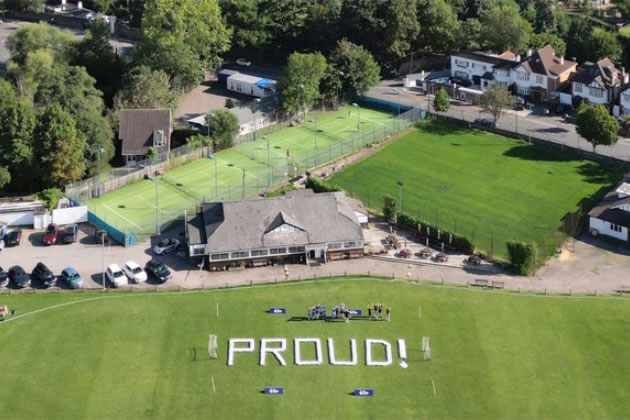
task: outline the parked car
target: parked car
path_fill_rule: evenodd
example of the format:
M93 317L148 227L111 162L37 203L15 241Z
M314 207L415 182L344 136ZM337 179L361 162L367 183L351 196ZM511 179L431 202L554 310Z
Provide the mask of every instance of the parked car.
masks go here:
M147 279L147 274L138 264L133 261L128 261L123 265L122 269L129 279L131 281L135 283L145 282Z
M41 283L41 285L45 287L49 287L53 285L55 281L55 277L51 270L43 263L39 262L32 271L31 278Z
M164 255L175 251L179 245L180 241L176 239L172 238L162 239L157 245L153 246L153 252L157 255Z
M63 269L60 277L61 281L68 287L72 289L76 289L82 287L83 283L83 279L75 269L71 267L67 267Z
M78 237L78 227L75 223L70 225L66 226L64 231L63 238L64 243L68 243L67 244L76 242Z
M110 241L110 239L105 230L100 230L100 229L95 231L95 240L97 244L100 244L109 245Z
M514 110L521 111L525 109L526 102L524 98L520 97L516 97L514 105Z
M164 283L172 278L172 274L168 268L163 264L157 261L148 261L145 266L146 271L152 276L160 283Z
M16 246L20 245L22 234L22 230L20 229L16 229L11 231L6 235L6 240L5 242L7 246Z
M30 286L31 281L30 277L24 270L21 266L16 265L10 268L8 273L8 277L13 286L17 288L24 288Z
M47 228L45 234L44 232L43 240L43 244L46 245L52 245L56 243L59 231L57 225L53 223L50 223Z
M123 286L127 284L127 277L117 264L112 264L107 267L106 274L107 279L113 287L118 287Z
M558 103L555 109L555 112L558 114L563 115L568 114L571 110L571 106L566 104Z
M0 266L0 286L6 286L8 282L8 274Z
M476 124L487 127L494 128L496 127L496 123L493 119L487 118L479 118L474 121L475 125Z
M236 61L237 65L242 66L248 67L251 66L251 61L248 60L244 58L238 58Z

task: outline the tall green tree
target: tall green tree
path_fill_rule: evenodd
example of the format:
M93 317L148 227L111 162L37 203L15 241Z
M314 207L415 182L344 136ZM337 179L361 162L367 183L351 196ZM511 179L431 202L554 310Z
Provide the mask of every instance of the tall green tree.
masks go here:
M3 188L11 182L11 175L7 168L3 167L0 167L0 190L5 189Z
M260 4L260 10L262 10L265 17L263 21L272 41L272 47L284 49L292 51L300 48L296 43L303 33L311 4L313 4L314 0L262 0Z
M44 187L57 187L62 188L67 184L81 179L85 170L84 152L85 148L85 140L77 130L75 121L70 113L66 112L56 103L42 110L35 132L36 141L35 156L39 163L37 170Z
M588 43L588 58L593 61L597 61L603 58L607 57L614 61L620 61L623 51L621 44L614 33L601 29L596 29L591 36Z
M460 39L460 22L452 8L445 0L418 0L417 5L417 14L421 29L418 34L416 41L417 49L426 50L434 53L447 54L453 51L456 47Z
M6 41L6 45L11 54L11 60L19 65L23 65L29 53L44 49L52 51L55 62L60 63L67 63L72 56L75 45L77 41L75 36L71 32L57 28L46 23L40 23L36 24L29 24L21 26L17 31L9 36Z
M261 49L268 43L272 36L271 32L267 29L269 18L264 12L265 9L261 7L262 0L220 0L219 4L223 15L226 21L227 28L232 32L232 46L244 51L249 48L254 49Z
M356 96L364 93L372 87L377 85L380 80L380 68L368 50L362 47L346 40L342 40L338 42L336 49L331 54L329 60L341 74L343 82L343 94L346 100L350 100Z
M565 41L557 35L547 32L543 32L545 33L533 34L530 38L528 47L536 51L546 46L547 45L551 45L559 56L564 56L566 53L566 49L567 47Z
M285 110L290 113L298 112L302 110L306 113L306 108L310 107L320 96L320 83L324 76L327 68L326 60L324 56L319 53L308 54L294 53L289 56L286 68L283 75L278 82L278 88L280 93L282 105Z
M581 16L573 16L565 39L567 46L567 57L575 57L578 62L586 61L589 54L590 42L593 32L593 27L591 22L587 17Z
M177 102L177 96L171 89L168 75L162 71L158 70L153 70L145 65L132 68L125 76L123 80L123 87L119 92L115 100L115 109L165 108L175 109Z
M322 79L320 87L320 91L325 103L331 103L335 107L337 107L343 90L343 82L341 72L334 65L328 64L323 78Z
M458 39L459 48L463 50L479 50L481 47L480 43L481 29L481 25L480 21L476 18L470 18L463 21L460 25Z
M26 12L33 12L37 13L43 10L45 4L45 0L5 0L4 4L7 9L11 11Z
M493 83L484 93L481 98L481 104L483 109L487 112L491 114L495 123L498 121L506 109L510 109L514 106L515 100L514 96L509 92L508 88L497 83Z
M447 92L445 88L440 88L437 92L434 99L434 107L435 111L440 112L447 112L450 106L450 100Z
M613 0L613 2L614 6L619 13L625 18L626 18L630 17L630 0Z
M323 0L321 1L313 2L310 7L307 18L301 41L310 46L311 51L319 51L326 55L335 47L331 40L339 39L342 29L341 13L342 11L343 0Z
M578 109L576 117L576 127L578 134L592 144L594 154L598 145L603 145L610 146L616 144L618 137L619 127L615 119L603 105L587 105L583 102Z
M217 110L212 113L209 122L208 121L210 134L218 143L223 149L231 147L235 136L239 131L239 122L237 117L229 111L223 110Z
M511 0L498 0L498 3L482 15L481 20L481 42L483 48L496 52L502 52L509 49L520 52L526 50L532 31L531 24L520 15L520 11L518 5Z
M535 10L534 29L537 33L554 31L556 28L556 16L554 10L555 6L555 2L552 0L536 0L534 6Z

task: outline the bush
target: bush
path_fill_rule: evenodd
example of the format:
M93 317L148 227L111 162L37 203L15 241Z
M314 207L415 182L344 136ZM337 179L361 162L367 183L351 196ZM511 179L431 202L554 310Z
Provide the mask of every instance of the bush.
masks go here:
M383 215L385 219L388 223L394 223L396 220L396 200L392 196L388 195L383 195Z
M50 188L41 191L41 192L35 194L34 197L39 200L43 202L44 206L51 212L56 207L59 200L64 197L64 192L57 188Z
M231 109L235 107L234 102L231 98L227 98L225 102L225 106L227 109Z
M471 241L467 238L429 224L415 218L405 213L397 213L396 217L397 225L406 229L414 231L418 231L418 225L421 224L426 237L427 227L429 232L429 239L431 242L438 243L445 242L443 243L458 251L469 255L474 253L474 246ZM438 230L440 233L440 237L438 240Z
M341 188L335 185L331 185L325 181L312 176L308 176L306 182L305 187L312 189L315 193L326 192L334 192L341 191Z
M507 248L512 268L516 274L527 276L533 274L535 269L535 263L537 252L535 245L512 241L507 243Z

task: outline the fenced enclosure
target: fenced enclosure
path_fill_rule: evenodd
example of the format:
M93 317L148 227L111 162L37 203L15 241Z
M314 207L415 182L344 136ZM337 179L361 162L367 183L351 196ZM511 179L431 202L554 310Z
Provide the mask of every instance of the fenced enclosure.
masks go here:
M397 115L360 107L346 107L335 111L321 112L307 112L305 121L301 123L286 123L283 129L277 130L269 127L257 133L255 141L242 142L231 148L212 154L205 148L189 150L178 155L179 160L171 163L172 159L137 170L131 174L101 182L97 177L67 187L67 194L78 203L87 202L89 211L117 231L140 239L164 231L174 224L183 222L185 215L195 211L199 203L242 199L264 193L300 174L366 147L410 126L426 114L422 110L412 109Z

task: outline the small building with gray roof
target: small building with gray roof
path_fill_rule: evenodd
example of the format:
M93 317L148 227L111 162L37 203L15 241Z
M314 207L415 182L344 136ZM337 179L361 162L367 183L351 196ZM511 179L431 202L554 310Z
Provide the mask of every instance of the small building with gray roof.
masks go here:
M343 192L325 193L315 193L311 190L288 191L285 196L274 198L264 198L202 204L198 213L186 221L186 239L189 255L194 258L203 258L212 269L234 266L250 266L289 262L305 262L310 259L321 261L362 256L364 243L363 234L356 204L350 201Z
M171 109L124 109L120 111L120 120L118 136L122 143L121 152L128 166L134 166L139 162L145 159L148 153L150 148L156 149L160 155L162 160L168 157L172 130Z
M630 175L626 175L625 179L619 184L615 190L611 191L604 197L600 203L589 212L589 229L591 234L595 236L603 235L623 241L627 243L630 239Z

